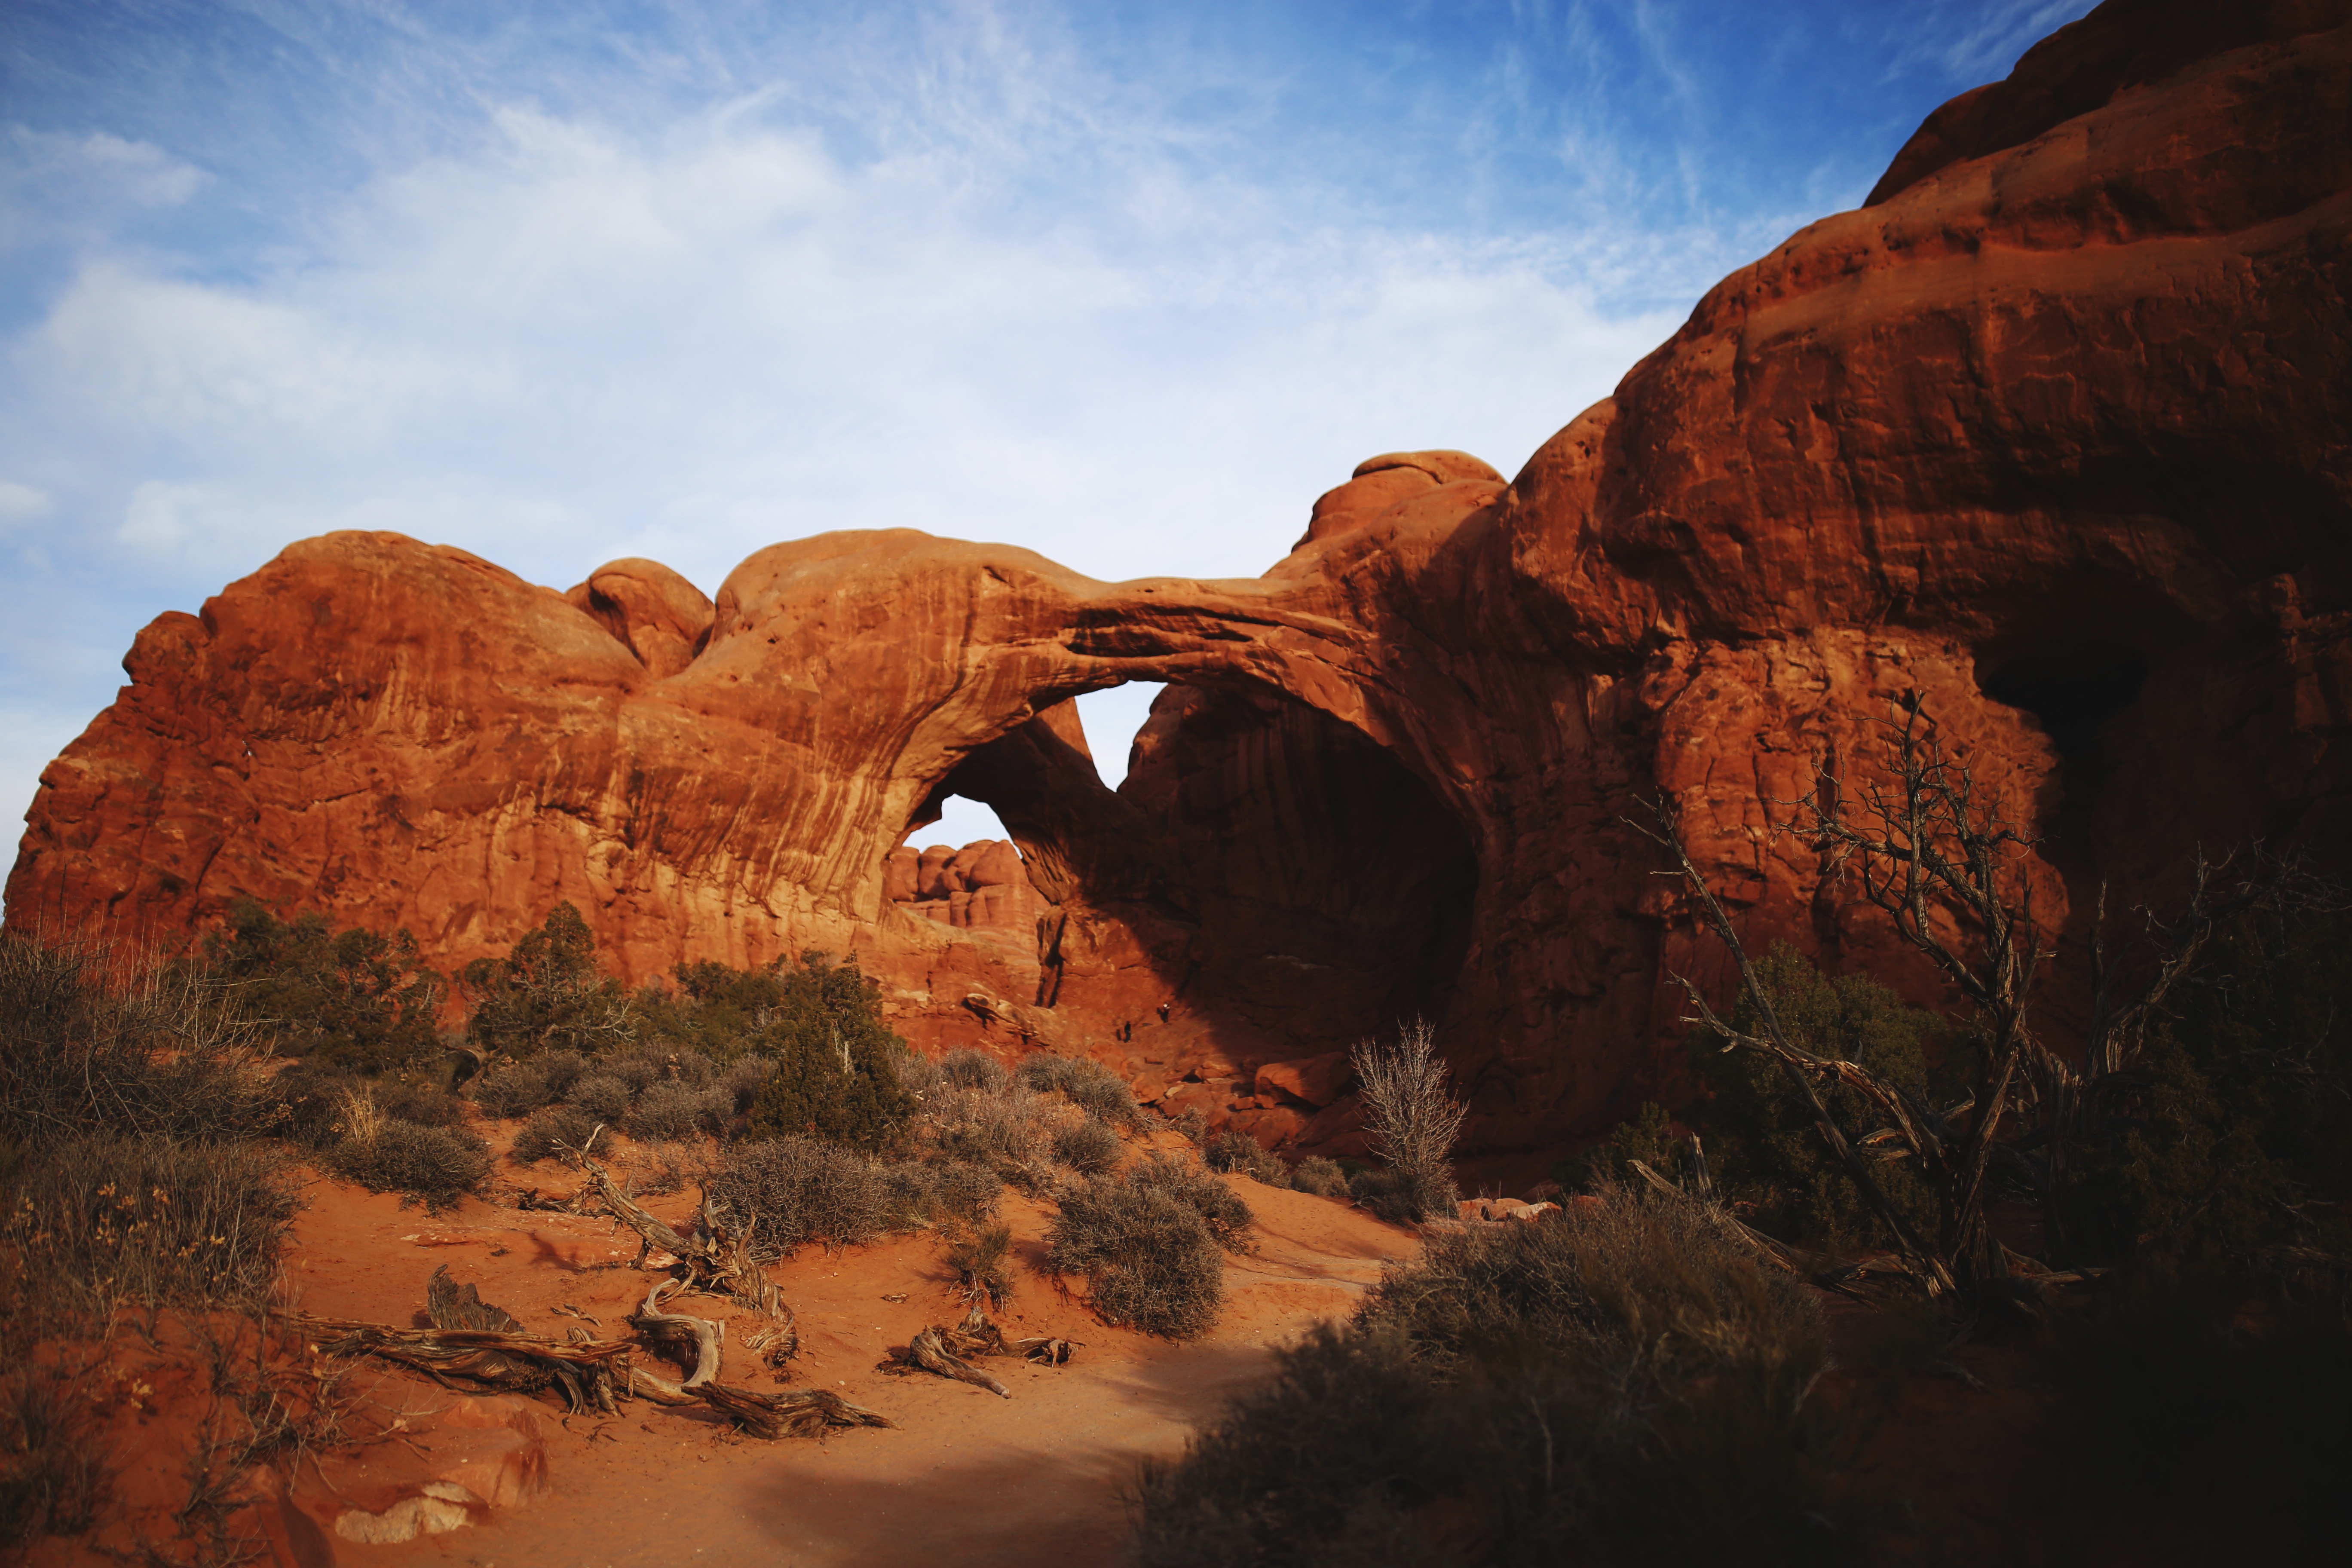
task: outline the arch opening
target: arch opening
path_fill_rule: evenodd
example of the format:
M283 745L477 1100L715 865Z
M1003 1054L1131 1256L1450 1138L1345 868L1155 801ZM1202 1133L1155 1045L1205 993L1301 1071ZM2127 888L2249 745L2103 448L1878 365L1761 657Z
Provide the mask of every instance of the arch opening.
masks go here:
M1478 878L1475 846L1452 810L1396 756L1350 725L1265 685L1169 686L1153 695L1115 789L1098 771L1077 700L1065 700L968 754L935 790L924 811L959 795L990 805L1012 844L893 853L887 878L895 903L929 920L957 897L978 956L1023 992L1012 1020L934 994L949 1020L939 1045L1019 1034L1024 1042L1120 1061L1139 1083L1163 1072L1213 1085L1211 1112L1264 1112L1274 1138L1300 1135L1322 1107L1282 1089L1257 1096L1255 1068L1331 1053L1411 1016L1444 1016L1467 952Z

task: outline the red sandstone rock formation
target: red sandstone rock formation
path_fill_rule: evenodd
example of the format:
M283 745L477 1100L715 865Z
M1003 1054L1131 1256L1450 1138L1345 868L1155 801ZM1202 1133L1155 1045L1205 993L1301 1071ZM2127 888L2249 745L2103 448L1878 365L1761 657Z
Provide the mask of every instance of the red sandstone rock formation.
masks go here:
M1310 1071L1359 1034L1427 1012L1472 1099L1474 1144L1526 1147L1600 1124L1658 1086L1680 1009L1664 977L1720 970L1625 815L1654 791L1680 804L1696 854L1750 931L1934 990L1807 847L1769 826L1822 767L1864 783L1904 694L1922 693L1947 742L2049 840L2035 868L2043 915L2063 927L2100 878L2123 899L2160 889L2190 844L2288 838L2349 864L2352 408L2352 27L2342 2L2213 8L2113 0L1923 126L1866 207L1817 222L1708 293L1684 328L1505 482L1461 453L1376 458L1321 500L1293 553L1257 580L1096 584L1023 551L894 532L834 534L763 549L730 574L714 606L652 563L616 562L562 596L454 550L351 532L299 543L191 616L165 615L137 639L123 695L47 770L7 892L11 925L100 923L183 942L239 893L416 936L446 963L500 950L569 897L632 979L703 956L749 963L813 947L859 952L917 1040L1080 1048L1121 1065L1150 1097L1318 1147L1345 1147L1355 1110ZM1097 778L1066 699L1129 679L1170 681L1118 792ZM892 849L950 793L991 803L1022 849L1018 883L1002 848L909 862Z

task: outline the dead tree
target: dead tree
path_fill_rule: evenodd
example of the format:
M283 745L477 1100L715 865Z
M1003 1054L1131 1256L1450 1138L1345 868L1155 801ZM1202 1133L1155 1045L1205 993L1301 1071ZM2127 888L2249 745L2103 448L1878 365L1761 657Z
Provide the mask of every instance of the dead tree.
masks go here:
M1945 752L1916 695L1908 695L1892 742L1892 778L1848 789L1826 775L1799 802L1797 821L1780 826L1811 839L1823 854L1824 875L1847 875L1907 944L1927 956L1973 1011L1976 1064L1971 1094L1957 1105L1939 1109L1856 1063L1812 1055L1791 1040L1725 910L1689 858L1671 805L1652 803L1655 826L1633 825L1669 850L1712 929L1731 954L1759 1029L1741 1031L1713 1011L1696 987L1678 975L1699 1022L1733 1047L1761 1051L1779 1062L1831 1149L1931 1296L1955 1292L1972 1306L2014 1273L2010 1258L1990 1233L1984 1213L1986 1174L2024 1061L2048 1058L2031 1031L2028 1006L2042 952L2023 860L2033 844L1980 800L1972 771ZM1900 1213L1818 1092L1825 1081L1859 1092L1889 1123L1868 1142L1895 1144L1916 1162L1938 1202L1937 1232L1931 1241Z

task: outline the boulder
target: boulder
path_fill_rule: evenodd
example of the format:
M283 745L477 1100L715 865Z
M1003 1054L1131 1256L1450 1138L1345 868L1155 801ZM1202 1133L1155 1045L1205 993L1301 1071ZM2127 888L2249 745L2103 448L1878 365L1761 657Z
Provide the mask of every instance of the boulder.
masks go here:
M1350 1088L1353 1073L1347 1052L1330 1052L1306 1058L1264 1064L1255 1070L1255 1089L1263 1103L1293 1102L1318 1109L1331 1104Z
M2113 0L2028 54L2012 77L1932 115L1866 207L1816 221L1710 289L1676 332L1505 481L1460 453L1386 453L1318 501L1307 542L1256 579L1097 582L1021 550L894 530L832 532L754 552L710 603L652 563L614 562L562 595L466 552L383 531L310 538L134 640L119 698L46 768L5 890L9 931L112 933L169 954L194 950L238 897L415 939L445 970L505 952L562 900L583 911L609 968L635 984L700 958L749 965L812 950L858 955L906 1036L926 1048L1006 1040L1160 1061L1301 1063L1427 1013L1469 1105L1468 1152L1560 1149L1672 1077L1685 1005L1669 976L1728 987L1716 943L1627 819L1660 795L1675 805L1694 858L1759 951L1778 941L1940 1005L1945 986L1780 819L1828 771L1848 793L1885 779L1887 721L1916 704L2035 847L2020 861L2052 942L2052 994L2081 981L2089 907L2166 903L2193 850L2263 839L2335 876L2352 871L2352 578L2335 564L2351 531L2352 26L2341 0ZM1360 1148L1360 1117L1288 1085L1222 1076L1207 1103L1303 1148ZM1087 756L1071 699L1129 680L1166 682L1116 792ZM1019 848L917 855L898 847L950 794L988 802Z

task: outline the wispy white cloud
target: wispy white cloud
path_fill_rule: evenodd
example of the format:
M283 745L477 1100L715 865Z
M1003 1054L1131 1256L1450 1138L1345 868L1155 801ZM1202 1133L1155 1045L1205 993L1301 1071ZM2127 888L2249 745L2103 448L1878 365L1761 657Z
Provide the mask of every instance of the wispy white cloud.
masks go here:
M194 604L295 538L336 527L385 527L461 544L558 587L621 553L664 558L708 588L757 546L827 529L899 526L1024 543L1096 576L1253 574L1285 552L1314 497L1372 451L1462 446L1509 470L1658 342L1707 283L1875 177L1867 159L1815 157L1777 186L1728 180L1708 162L1745 149L1703 134L1748 63L1706 15L1661 0L1578 0L1443 16L1410 5L1339 26L1311 7L1071 8L917 0L777 8L721 1L419 8L397 0L239 0L113 33L91 60L58 66L79 96L0 138L0 264L16 267L0 316L0 704L50 751L110 697L113 658L154 612ZM2004 0L1980 27L1940 5L1935 48L1971 58L2051 7ZM39 762L0 756L0 821L23 807ZM70 51L72 8L46 7L53 48Z

